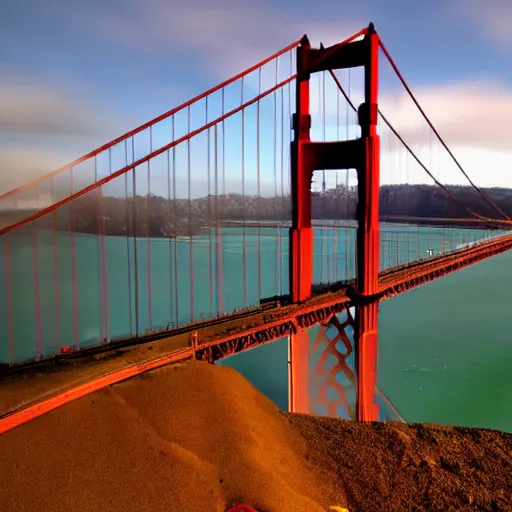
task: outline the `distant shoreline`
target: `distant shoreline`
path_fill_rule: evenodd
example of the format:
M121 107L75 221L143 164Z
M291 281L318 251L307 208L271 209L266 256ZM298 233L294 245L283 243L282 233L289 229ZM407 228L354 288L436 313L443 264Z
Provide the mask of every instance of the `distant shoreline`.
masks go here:
M247 226L259 228L290 225L292 206L291 195L273 196L256 196L229 193L225 195L171 199L156 195L124 197L105 196L99 201L96 195L84 195L41 216L34 222L39 228L126 237L175 238L181 236L194 236L216 227L239 227L244 220ZM512 212L512 189L486 189L486 195L492 199L486 202L472 187L453 186L449 187L452 200L436 186L420 185L385 185L380 188L380 217L383 222L443 227L481 229L503 229L504 225L499 223L505 216L503 212ZM321 193L311 192L311 211L314 226L323 222L340 223L353 223L357 211L358 197L357 188L340 186ZM34 208L18 209L0 209L0 230L38 213ZM497 219L490 222L479 218Z
M60 233L69 233L112 236L127 238L147 238L178 239L182 237L199 236L207 234L217 227L221 229L229 228L266 229L274 229L283 228L287 230L291 227L291 220L227 220L217 223L212 223L208 226L204 226L191 232L183 230L168 236L157 231L148 232L143 228L134 231L130 225L125 232L108 229L108 225L102 230L89 228L93 226L87 226L89 229L82 229L78 228L73 230L63 226L55 230ZM476 219L455 219L385 216L380 219L382 223L397 224L407 224L413 226L462 229L490 230L494 228ZM356 229L355 219L312 219L312 228ZM18 221L9 216L8 220L0 215L0 229L7 227ZM54 226L50 223L40 223L37 227L43 230L53 230ZM497 224L494 229L503 229ZM29 224L25 229L31 229Z

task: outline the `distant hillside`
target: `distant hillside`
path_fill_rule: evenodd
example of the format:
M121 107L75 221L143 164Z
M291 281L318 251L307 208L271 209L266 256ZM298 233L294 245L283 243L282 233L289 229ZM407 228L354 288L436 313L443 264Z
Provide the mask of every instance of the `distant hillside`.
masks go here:
M246 196L235 194L215 197L211 196L189 200L185 199L169 200L160 196L137 196L133 198L103 197L100 203L97 194L90 193L36 221L40 227L51 228L56 225L59 230L89 233L103 232L108 235L129 236L171 237L195 234L220 222L236 220L259 221L291 221L291 201L289 196L268 197ZM381 218L385 220L404 221L404 217L414 218L414 222L430 224L444 224L443 219L470 220L474 218L459 204L449 198L438 186L420 185L387 185L381 187L380 200ZM355 219L357 202L357 188L341 185L324 193L312 192L312 219L348 220ZM473 188L464 186L449 186L450 191L457 200L479 214L491 218L500 219L499 214L490 207ZM512 214L512 189L493 188L484 190L503 211ZM0 225L5 225L5 220L14 218L12 213L2 212L0 216ZM467 223L450 221L454 225ZM16 212L16 219L20 218L20 212Z

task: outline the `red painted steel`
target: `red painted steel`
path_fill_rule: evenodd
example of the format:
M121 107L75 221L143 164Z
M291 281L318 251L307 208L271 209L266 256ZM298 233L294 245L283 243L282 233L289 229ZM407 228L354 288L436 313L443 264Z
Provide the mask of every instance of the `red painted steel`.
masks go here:
M292 225L290 232L290 293L292 302L298 303L307 300L311 295L313 276L313 233L311 225L311 189L312 169L307 161L304 151L305 144L310 143L310 128L311 124L310 109L310 90L309 75L302 75L302 54L305 48L310 48L309 41L305 37L297 51L296 111L294 119L294 139L291 146ZM289 411L307 413L308 409L309 335L305 332L297 332L289 336Z
M380 248L379 201L380 169L380 142L377 133L378 109L378 35L371 30L367 35L368 47L367 61L365 65L365 104L360 107L360 120L362 136L366 140L365 148L364 169L358 169L359 181L359 203L357 241L357 290L362 299L356 306L356 328L355 332L356 350L357 394L357 419L364 421L378 420L378 412L374 397L377 377L378 301L375 297L379 290L379 252Z
M137 375L165 366L169 364L187 360L192 358L192 348L185 348L146 362L134 364L128 367L107 374L93 380L77 386L44 400L35 403L27 407L1 418L0 419L0 435L3 433L23 424L72 401L85 396L106 387L123 381Z
M311 224L311 191L312 169L305 153L305 147L310 141L311 118L310 113L310 93L309 74L305 75L302 72L302 58L303 50L310 48L309 40L304 39L297 51L296 112L294 118L294 139L291 145L291 175L292 197L292 226L290 230L290 294L293 302L304 302L311 294L313 267L313 236Z
M309 334L306 330L300 330L289 335L289 356L288 367L289 389L289 412L302 413L306 414L310 412L309 395L310 340Z
M329 58L333 58L341 49L362 35L366 37L367 29L364 29L338 44L326 49L322 47L320 53L316 51L313 61L308 60L308 53L311 54L311 45L305 35L297 51L296 112L294 118L294 139L291 145L291 185L292 207L292 226L290 230L290 293L292 302L297 303L303 302L311 296L313 277L313 232L311 224L311 186L314 169L332 169L333 152L329 150L330 145L325 143L312 143L310 136L311 121L309 80L311 71L319 71ZM309 336L294 332L289 339L289 407L292 412L299 412L295 407L301 407L301 412L308 412L308 388L310 349ZM334 160L340 160L337 153ZM315 149L319 150L316 154Z
M357 415L359 419L370 420L375 418L374 393L376 374L378 297L379 253L380 236L379 231L379 169L380 155L379 138L377 134L378 108L378 37L371 25L362 43L355 44L346 51L340 45L312 52L306 38L297 53L297 109L294 126L295 139L292 145L292 200L293 216L290 243L290 277L292 302L300 302L306 300L310 294L312 277L311 196L310 189L313 169L348 168L357 165L359 180L359 201L357 243L357 291L362 300L357 300L356 352L358 383ZM354 66L364 63L365 69L365 103L358 109L364 146L353 140L338 146L339 152L333 152L333 146L320 143L311 143L309 135L310 126L308 81L310 72L323 70L328 61L331 66L341 67ZM294 367L293 335L291 341L291 403L297 403L293 398L294 390L299 389L293 373ZM301 378L307 378L308 374L305 369L300 373ZM308 52L308 57L303 56L304 51Z
M354 327L354 321L349 309L349 304L344 304L346 320L341 323L336 314L332 314L328 319L320 323L320 328L314 341L313 352L317 353L320 348L321 352L313 373L316 391L314 402L315 407L324 406L329 416L334 417L339 417L339 406L343 407L349 418L355 419L355 403L351 403L349 392L353 394L356 389L356 375L346 360L353 352L353 347L346 331L347 327ZM334 337L329 337L328 332L334 330ZM344 378L341 383L339 378L340 373ZM328 392L335 391L335 396ZM342 348L337 346L341 343ZM317 411L309 411L314 413Z

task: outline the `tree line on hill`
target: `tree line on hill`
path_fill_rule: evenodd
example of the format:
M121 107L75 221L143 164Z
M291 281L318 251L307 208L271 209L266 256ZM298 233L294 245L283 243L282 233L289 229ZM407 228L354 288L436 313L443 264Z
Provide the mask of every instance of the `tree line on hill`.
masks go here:
M235 221L291 221L291 200L289 196L268 197L244 196L237 194L204 197L190 200L182 199L171 200L155 195L128 198L104 197L98 201L98 195L94 193L85 195L37 220L39 227L86 233L102 233L116 236L171 237L193 235L224 222ZM406 217L415 218L415 222L430 224L443 223L433 219L472 219L471 215L461 204L465 205L479 214L492 218L500 218L498 214L486 203L474 189L464 186L450 186L450 191L456 200L449 199L440 187L425 185L387 185L380 188L380 212L382 220L406 221ZM322 193L312 192L312 219L347 220L356 219L357 188L341 185ZM486 193L506 212L512 214L512 190L499 188L486 189Z

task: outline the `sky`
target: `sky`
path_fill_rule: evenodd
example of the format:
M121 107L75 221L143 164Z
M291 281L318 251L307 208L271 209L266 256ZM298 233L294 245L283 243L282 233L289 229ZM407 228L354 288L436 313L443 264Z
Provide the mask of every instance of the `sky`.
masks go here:
M373 21L380 35L427 114L471 178L480 186L512 186L512 150L507 129L512 123L512 31L512 3L508 0L432 0L428 2L365 0L353 1L311 0L216 0L86 0L5 0L0 3L0 194L57 168L183 102L248 67L307 33L314 45L336 43ZM382 59L380 108L443 183L464 183L464 178L426 127ZM263 101L260 112L260 186L269 194L275 189L274 171L286 181L289 129L287 98L293 91L292 84ZM218 187L241 188L241 114L234 115L226 129L226 156L213 150L214 130L203 133L193 145L190 169L192 196L207 192L216 157L227 177ZM383 182L430 182L384 130L381 153ZM246 192L256 191L256 106L245 117L245 142ZM332 139L337 133L336 90L332 83L326 90L326 137ZM176 157L180 170L178 194L188 193L188 147L181 146ZM312 84L313 135L323 137L323 125L317 81ZM151 190L166 188L165 154L153 165ZM244 100L256 96L260 89L256 73L244 83ZM92 167L74 172L74 190L92 179ZM148 172L147 168L137 170L137 188L142 191ZM262 90L276 84L272 69L263 77ZM202 102L191 115L199 127L205 108ZM226 91L226 102L235 106L240 90ZM153 132L157 145L168 141L168 131ZM361 89L357 92L357 71L352 76L353 97L359 102ZM279 64L279 78L286 77L286 57ZM183 130L188 121L183 115L175 130ZM287 119L275 123L274 108ZM210 101L210 121L219 105ZM348 84L347 72L339 74L344 84ZM275 162L273 144L277 144L278 155ZM336 180L330 173L330 185Z

